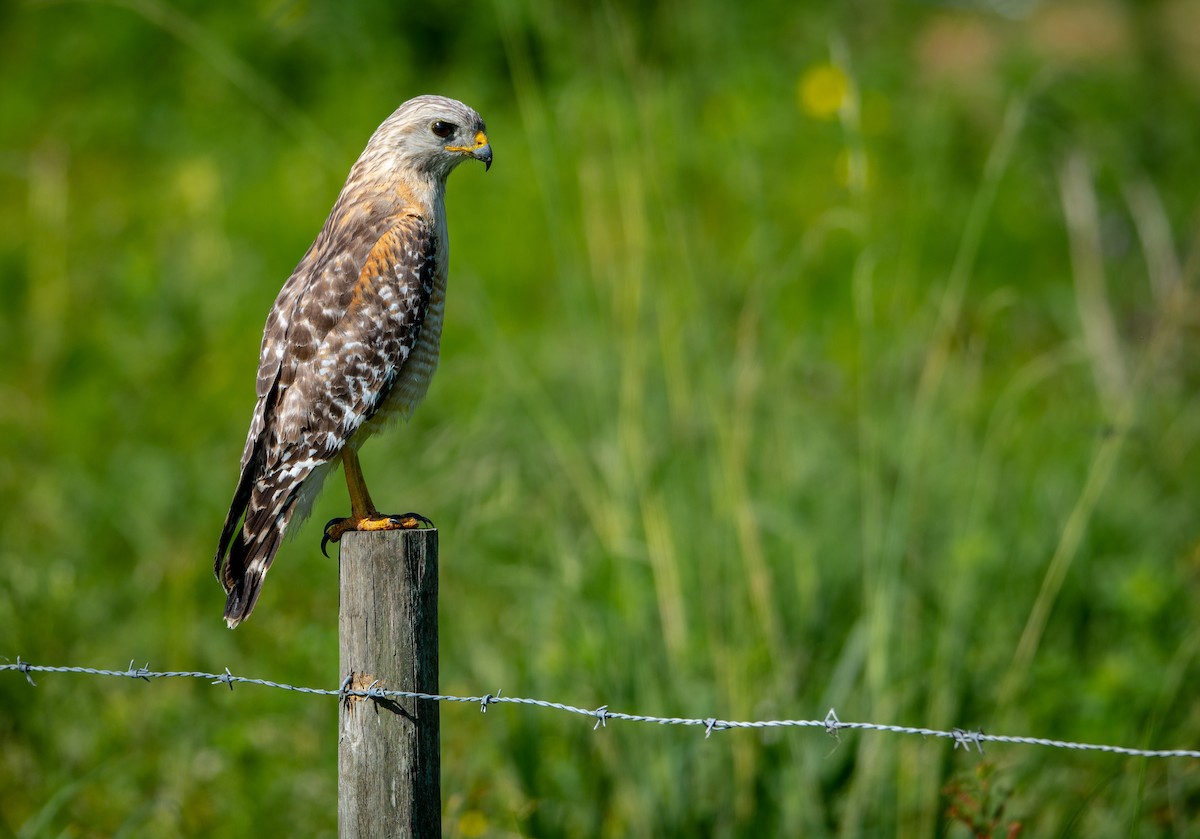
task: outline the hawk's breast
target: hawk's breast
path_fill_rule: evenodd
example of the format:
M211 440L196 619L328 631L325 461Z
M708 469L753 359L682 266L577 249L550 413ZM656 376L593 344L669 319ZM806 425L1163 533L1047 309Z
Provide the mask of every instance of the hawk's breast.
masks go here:
M445 303L446 281L445 259L440 252L436 264L433 288L425 316L420 325L418 337L389 392L375 413L355 436L353 443L357 446L377 431L399 419L407 420L426 395L438 362Z

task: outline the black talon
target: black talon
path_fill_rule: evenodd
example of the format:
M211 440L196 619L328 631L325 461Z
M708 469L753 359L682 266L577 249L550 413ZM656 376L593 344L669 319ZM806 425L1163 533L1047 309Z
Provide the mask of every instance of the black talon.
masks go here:
M321 544L321 551L328 559L329 556L326 550L327 546L332 540L329 534L330 528L342 519L336 517L328 521L325 527Z
M429 527L434 527L434 523L428 518L420 514L413 512L409 512L399 515L389 516L389 520L397 524L403 525L405 519L414 519Z

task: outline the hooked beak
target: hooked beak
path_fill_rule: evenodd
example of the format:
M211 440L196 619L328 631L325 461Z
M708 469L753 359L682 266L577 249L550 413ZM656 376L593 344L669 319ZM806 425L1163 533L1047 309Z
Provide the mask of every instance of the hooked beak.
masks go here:
M485 143L484 145L474 150L471 154L473 157L483 162L485 166L485 172L489 170L493 160L492 150L490 144Z
M478 131L474 139L474 146L447 146L445 150L470 156L485 163L485 171L489 170L492 162L492 150L485 132Z

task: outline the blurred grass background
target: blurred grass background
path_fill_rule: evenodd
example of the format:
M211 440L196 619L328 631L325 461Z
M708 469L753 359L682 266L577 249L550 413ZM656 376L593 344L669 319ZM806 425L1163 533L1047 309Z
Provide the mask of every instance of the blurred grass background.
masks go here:
M210 562L249 419L260 329L277 289L308 246L369 133L404 98L428 91L462 98L485 115L497 158L492 173L464 166L448 189L453 256L442 366L411 426L370 443L363 462L377 500L430 515L441 527L441 678L445 692L523 695L658 715L840 718L1155 747L1200 744L1200 353L1200 109L1200 2L758 3L561 4L498 0L489 5L292 2L6 2L0 13L0 654L41 664L214 670L322 687L336 686L336 564L319 554L319 523L347 509L341 481L331 480L310 521L285 545L253 620L226 631ZM720 734L588 722L526 708L442 708L446 836L1009 836L1179 836L1200 831L1200 765L1011 747L967 755L943 741L794 731ZM43 675L36 690L15 674L0 680L0 836L335 836L336 703L272 691Z

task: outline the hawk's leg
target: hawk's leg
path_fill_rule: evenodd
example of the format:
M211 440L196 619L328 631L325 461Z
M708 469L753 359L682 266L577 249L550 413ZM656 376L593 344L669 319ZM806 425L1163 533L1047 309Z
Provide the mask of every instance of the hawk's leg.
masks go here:
M326 525L321 547L324 554L328 543L338 542L345 533L351 531L366 531L410 529L434 525L429 519L417 513L412 512L396 515L381 514L374 505L366 485L356 451L350 445L342 448L342 460L351 502L351 517L333 519Z

